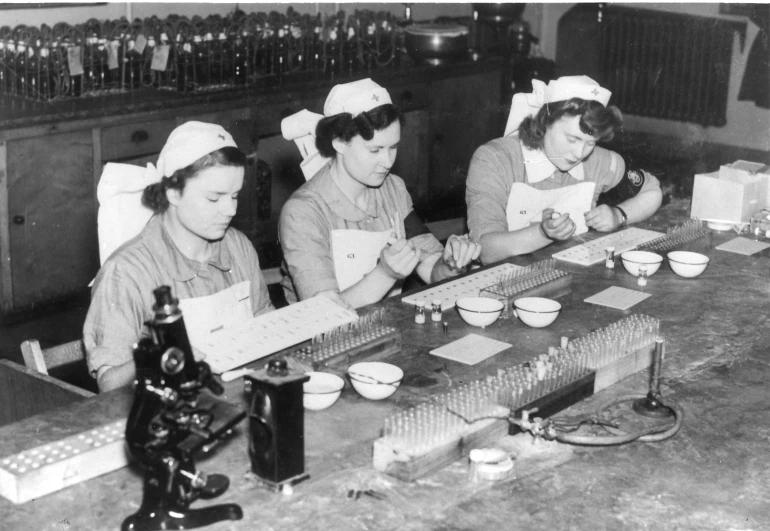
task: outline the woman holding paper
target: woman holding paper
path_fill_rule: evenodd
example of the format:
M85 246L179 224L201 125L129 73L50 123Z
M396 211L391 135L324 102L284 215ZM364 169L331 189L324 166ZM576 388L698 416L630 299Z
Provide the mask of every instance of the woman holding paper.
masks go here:
M515 94L504 136L479 147L472 159L466 184L466 198L471 239L482 245L481 259L485 263L535 251L557 240L565 240L591 229L608 232L645 219L655 213L662 201L659 183L653 175L638 169L627 169L621 155L597 146L598 142L611 140L623 121L620 112L615 106L607 106L611 93L586 76L567 76L546 84L533 80L533 94ZM596 203L601 193L615 192L615 206Z
M120 211L120 217L143 221L125 243L112 240L110 248L101 247L103 264L94 282L91 302L84 326L84 338L89 369L96 378L100 390L105 391L131 383L135 376L132 347L145 332L144 323L153 317L153 289L167 284L179 300L190 340L195 344L195 336L224 325L241 321L273 309L254 248L245 235L228 226L236 211L238 196L243 184L246 159L231 137L220 125L198 122L186 122L171 133L159 156L156 169L150 165L146 169L128 165L107 165L99 183L100 219L100 244L116 231L101 225L110 218L102 210Z
M302 111L285 119L282 124L284 138L296 141L304 158L301 167L308 181L284 204L279 221L279 234L284 256L286 274L281 282L289 303L321 294L346 307L356 308L383 299L403 279L414 271L427 283L458 275L480 254L480 248L465 236L450 236L444 249L414 212L412 201L402 179L389 172L395 161L403 123L403 116L392 103L387 91L369 79L334 86L324 105L324 116Z

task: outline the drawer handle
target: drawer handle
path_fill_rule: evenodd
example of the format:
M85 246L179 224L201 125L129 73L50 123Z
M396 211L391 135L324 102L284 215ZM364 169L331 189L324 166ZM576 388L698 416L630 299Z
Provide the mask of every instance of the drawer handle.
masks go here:
M13 223L17 225L23 225L25 222L25 217L22 215L14 215L13 218Z
M149 133L145 130L138 130L131 134L130 141L137 144L139 143L146 142L149 138Z
M411 102L413 98L413 94L411 91L407 90L403 92L401 96L401 100L406 103Z

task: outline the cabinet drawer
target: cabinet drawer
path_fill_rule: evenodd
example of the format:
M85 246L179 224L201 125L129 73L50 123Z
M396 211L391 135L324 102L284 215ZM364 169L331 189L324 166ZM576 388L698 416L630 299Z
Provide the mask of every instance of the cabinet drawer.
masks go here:
M103 128L101 132L101 153L103 161L118 161L152 153L159 153L169 135L177 124L175 119L160 121L137 122Z

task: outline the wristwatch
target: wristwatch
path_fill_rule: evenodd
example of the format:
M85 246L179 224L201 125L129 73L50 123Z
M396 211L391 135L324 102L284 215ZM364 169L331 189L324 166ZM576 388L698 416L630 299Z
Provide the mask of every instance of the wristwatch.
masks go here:
M625 212L621 207L617 206L613 208L617 209L620 213L622 217L621 221L618 227L616 228L621 229L622 229L626 227L628 222L628 220L627 216Z

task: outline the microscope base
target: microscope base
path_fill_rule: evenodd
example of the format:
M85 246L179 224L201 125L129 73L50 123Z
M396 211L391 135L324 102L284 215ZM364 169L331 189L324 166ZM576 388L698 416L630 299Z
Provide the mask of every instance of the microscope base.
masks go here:
M148 508L143 509L126 519L121 526L121 531L143 531L182 530L203 527L224 520L239 520L243 518L243 512L240 506L236 504L224 504L197 509L190 509L180 512L170 509Z

